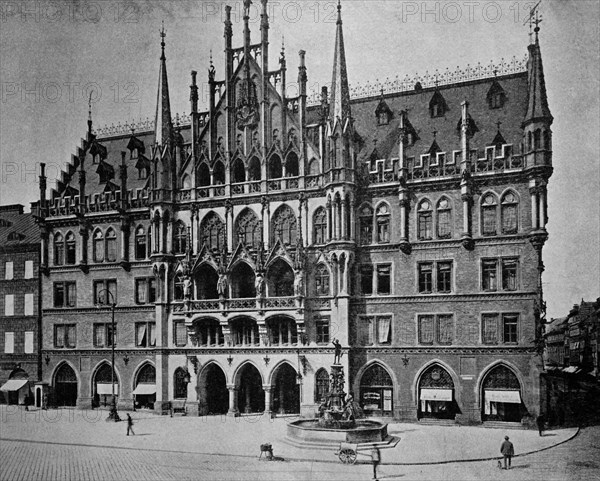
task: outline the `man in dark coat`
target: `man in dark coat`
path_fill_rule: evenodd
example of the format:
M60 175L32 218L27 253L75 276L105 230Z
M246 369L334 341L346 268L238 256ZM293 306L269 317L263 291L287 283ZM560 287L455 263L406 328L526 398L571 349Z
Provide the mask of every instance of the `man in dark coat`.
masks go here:
M545 423L545 418L543 414L541 414L536 418L536 422L538 429L540 437L541 436L543 436L544 427Z
M511 459L514 454L514 447L508 436L505 436L504 441L501 446L501 450L500 450L504 457L504 469L511 469Z
M127 435L128 437L131 430L132 435L136 435L135 434L133 430L133 421L129 413L127 413Z

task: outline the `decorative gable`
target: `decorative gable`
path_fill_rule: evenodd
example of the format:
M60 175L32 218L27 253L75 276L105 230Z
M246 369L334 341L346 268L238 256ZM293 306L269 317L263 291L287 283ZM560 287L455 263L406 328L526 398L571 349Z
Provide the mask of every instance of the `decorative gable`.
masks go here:
M505 140L500 131L499 129L498 131L492 142L489 146L495 146L497 151L500 151L503 145L507 144L506 140Z
M375 111L377 121L377 125L381 126L384 125L388 125L393 117L393 112L385 101L382 94L381 99Z

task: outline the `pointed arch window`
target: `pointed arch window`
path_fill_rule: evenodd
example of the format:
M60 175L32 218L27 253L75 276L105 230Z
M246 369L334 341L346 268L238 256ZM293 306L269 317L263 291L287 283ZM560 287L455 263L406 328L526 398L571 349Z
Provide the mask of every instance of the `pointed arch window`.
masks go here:
M515 234L518 230L518 201L516 195L512 192L508 192L503 196L501 204L501 218L502 234Z
M196 172L197 178L197 185L201 187L205 187L210 185L210 174L208 165L203 161L198 167Z
M433 118L439 117L443 117L448 110L449 110L445 100L441 93L438 91L436 91L433 96L429 104L430 116Z
M315 274L315 278L316 296L330 296L330 276L329 271L324 264L319 264L316 269Z
M248 247L259 249L261 244L262 234L262 225L255 213L249 209L245 209L238 217L236 224L236 235L237 239Z
M327 371L323 368L320 368L315 375L315 403L320 403L326 400L329 393L329 376Z
M248 172L249 178L248 180L252 182L255 181L260 181L262 177L261 170L261 165L260 161L257 157L253 157L249 163L249 167Z
M451 238L452 234L451 217L451 206L450 202L447 198L443 198L438 202L437 209L437 234L438 238L442 239L446 239Z
M497 81L494 81L488 92L487 96L488 104L490 109L494 109L503 108L506 98L504 89L501 86Z
M64 239L61 233L56 233L54 237L54 266L60 266L64 264Z
M383 203L377 207L376 217L377 233L377 243L386 243L390 242L390 210L388 204Z
M143 226L139 226L136 230L135 235L135 259L140 260L145 259L147 255L147 239L145 231Z
M213 177L214 185L221 185L225 184L225 169L223 164L221 161L217 161L214 166L213 171Z
M492 194L487 194L483 199L481 207L482 227L482 234L485 236L497 235L497 202L496 197Z
M212 250L220 250L224 248L225 242L225 225L219 216L213 212L212 212L203 219L201 226L201 239L208 248Z
M189 375L189 373L184 369L180 367L175 370L174 377L174 399L187 399L187 389L188 383L186 382Z
M373 211L370 205L366 205L361 208L359 216L360 232L360 239L362 244L371 244L373 241Z
M297 177L299 174L299 162L298 157L295 152L290 152L287 157L286 162L286 177Z
M313 240L314 244L323 244L326 242L327 234L327 215L325 209L321 207L315 213L313 217Z
M94 262L104 262L104 237L103 232L98 228L93 235L93 256Z
M72 232L68 232L65 239L65 258L66 264L73 265L76 263L76 243L74 234Z
M285 205L277 210L273 216L272 223L273 228L272 235L272 245L279 239L283 244L290 245L295 245L297 237L297 221L293 211L289 206Z
M239 158L234 161L232 172L233 183L241 183L245 182L245 169L243 161Z
M280 179L283 175L282 164L281 159L278 155L275 154L270 158L269 163L269 179Z
M309 163L309 175L319 175L320 171L320 169L319 162L315 159L313 157Z
M187 249L187 230L185 224L182 222L177 222L174 228L173 241L173 250L175 254L184 254Z
M117 258L117 238L115 230L113 228L109 228L106 233L106 244L105 253L107 262L116 262Z
M418 211L418 240L431 240L433 237L432 206L429 200L424 200L419 204Z

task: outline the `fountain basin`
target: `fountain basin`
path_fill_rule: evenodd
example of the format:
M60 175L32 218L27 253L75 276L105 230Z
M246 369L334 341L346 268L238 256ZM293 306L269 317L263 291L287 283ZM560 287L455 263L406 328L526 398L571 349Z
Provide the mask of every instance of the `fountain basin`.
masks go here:
M320 426L318 419L310 420L299 420L289 423L287 427L287 438L291 441L297 443L310 445L315 444L336 446L341 442L345 442L358 444L367 443L383 443L388 441L387 425L377 421L365 419L357 420L354 427L343 429L327 428Z

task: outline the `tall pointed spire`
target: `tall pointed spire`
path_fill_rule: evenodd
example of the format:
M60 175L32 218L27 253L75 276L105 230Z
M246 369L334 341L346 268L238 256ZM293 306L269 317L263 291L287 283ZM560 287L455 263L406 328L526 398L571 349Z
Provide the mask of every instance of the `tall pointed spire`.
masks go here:
M330 117L332 121L339 119L344 121L351 116L350 103L350 96L346 63L341 12L341 2L338 0L338 16L336 24L336 39L334 59L332 83Z
M161 51L158 88L157 103L155 122L155 142L160 145L166 145L170 140L172 133L172 125L169 94L165 52L165 41L166 33L163 25L160 33L161 41Z
M528 46L529 55L528 66L528 91L527 112L523 123L527 124L539 120L545 120L552 123L553 119L548 104L539 39L540 23L542 21L536 9L535 17L532 21L536 26L534 30L535 34L535 41Z

